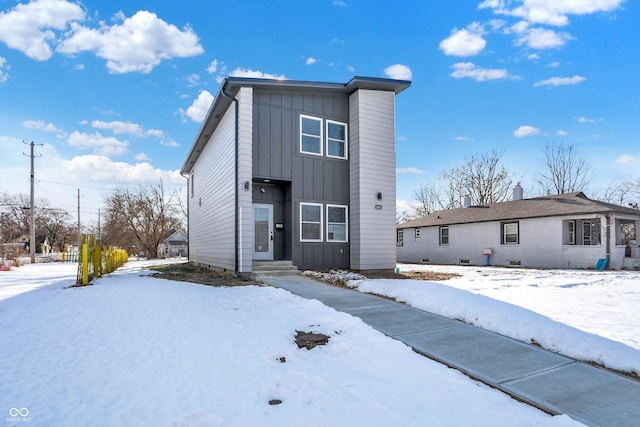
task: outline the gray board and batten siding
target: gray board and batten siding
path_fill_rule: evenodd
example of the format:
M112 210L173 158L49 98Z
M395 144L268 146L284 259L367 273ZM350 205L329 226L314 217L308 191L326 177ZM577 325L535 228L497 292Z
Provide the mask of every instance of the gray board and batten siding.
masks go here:
M253 195L255 201L263 202L272 194L276 220L280 219L285 225L284 229L275 232L275 259L291 259L293 264L305 269L349 268L349 242L300 242L298 225L300 221L299 204L303 202L348 205L350 200L349 187L349 160L301 153L299 148L300 114L345 123L349 122L349 97L345 94L332 94L325 91L313 92L298 90L256 90L254 91L253 114L254 131L253 138L253 173L254 187L264 188L264 193L254 188ZM263 185L265 179L278 184Z

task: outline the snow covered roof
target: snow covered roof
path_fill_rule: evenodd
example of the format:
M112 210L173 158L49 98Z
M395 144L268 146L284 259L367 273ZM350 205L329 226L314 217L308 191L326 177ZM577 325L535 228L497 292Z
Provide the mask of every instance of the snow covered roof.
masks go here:
M616 213L634 216L640 219L640 214L639 210L608 203L590 199L583 192L555 195L483 205L437 211L423 217L397 225L399 229L481 222L512 220L531 218L556 216Z

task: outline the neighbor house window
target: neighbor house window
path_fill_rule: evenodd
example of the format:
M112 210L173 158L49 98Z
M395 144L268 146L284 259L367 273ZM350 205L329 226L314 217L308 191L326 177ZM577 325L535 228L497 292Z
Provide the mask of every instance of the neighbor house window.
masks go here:
M626 220L620 219L616 221L617 223L616 232L617 236L616 240L616 244L621 245L626 245L635 244L636 238L636 222L632 220Z
M327 156L346 159L347 157L347 124L327 120L326 123L327 147Z
M348 232L347 219L348 217L347 206L335 205L330 205L328 204L326 208L327 212L327 241L340 242L347 242L348 238Z
M501 223L502 228L501 241L502 244L519 244L519 222L507 222L505 223Z
M567 243L570 245L575 245L576 243L576 222L575 220L571 220L567 222Z
M441 226L439 230L439 245L444 246L448 245L449 243L449 230L448 226Z
M404 234L404 230L397 230L397 246L403 246Z
M300 240L304 242L322 242L322 204L308 203L300 203Z
M301 115L300 118L300 151L303 153L318 155L322 155L322 119Z
M421 230L420 228L416 228L415 231L415 239L419 239L421 236Z
M191 188L191 197L195 196L194 195L194 174L192 171L190 180Z

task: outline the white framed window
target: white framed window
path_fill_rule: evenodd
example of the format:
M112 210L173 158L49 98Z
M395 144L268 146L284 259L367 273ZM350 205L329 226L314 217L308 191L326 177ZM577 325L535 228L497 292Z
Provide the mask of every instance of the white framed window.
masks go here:
M194 172L192 172L191 175L190 179L191 191L191 197L193 197L195 192L194 189Z
M421 230L420 228L416 228L414 231L414 237L415 239L419 239L421 236Z
M447 226L443 226L439 228L439 244L440 246L444 246L449 245L449 227Z
M576 222L575 220L571 220L567 222L568 232L568 244L573 245L577 244L576 243Z
M348 242L348 207L343 205L336 205L326 204L327 234L326 238L327 242Z
M509 245L514 244L519 244L519 222L504 222L506 223L501 223L502 227L501 243Z
M404 230L397 230L397 246L403 246L404 236Z
M304 115L300 115L300 152L303 153L322 156L323 154L323 134L322 119Z
M323 205L315 203L300 203L300 242L323 242Z
M348 150L347 139L347 124L329 120L328 120L326 122L327 149L326 149L327 157L346 159Z

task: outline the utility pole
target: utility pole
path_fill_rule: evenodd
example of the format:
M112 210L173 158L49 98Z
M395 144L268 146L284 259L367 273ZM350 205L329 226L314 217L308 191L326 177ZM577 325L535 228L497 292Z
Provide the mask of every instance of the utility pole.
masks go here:
M30 145L30 189L30 240L29 244L31 264L35 264L36 235L35 237L35 206L34 199L35 201L34 192L34 148L35 144L32 140L28 145Z

